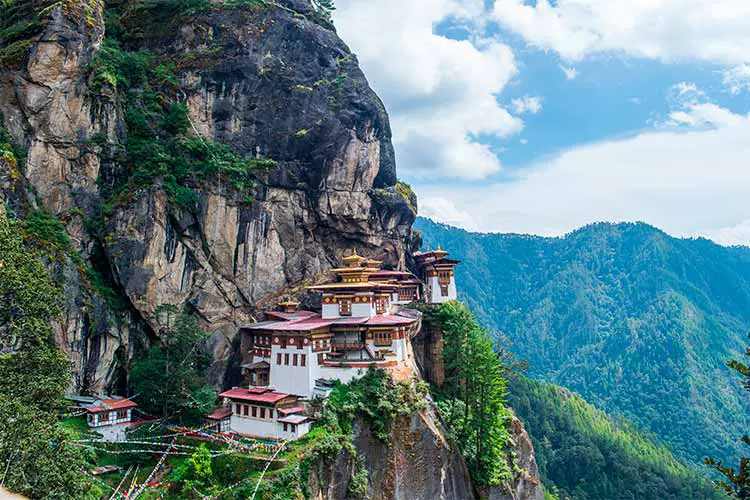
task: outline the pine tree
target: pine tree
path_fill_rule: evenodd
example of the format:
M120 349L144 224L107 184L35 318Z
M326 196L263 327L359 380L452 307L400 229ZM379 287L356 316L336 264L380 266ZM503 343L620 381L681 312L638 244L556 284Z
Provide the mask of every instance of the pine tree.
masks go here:
M741 460L737 469L724 464L721 460L717 461L711 458L706 458L705 463L723 475L725 479L717 482L718 485L726 491L728 496L743 500L750 500L750 458L744 456ZM730 360L727 365L739 373L743 379L742 384L746 391L750 391L750 366L736 360ZM744 435L741 439L744 444L750 446L750 436ZM750 348L746 348L745 356L750 358Z
M325 19L330 21L332 13L336 8L334 4L334 0L312 0L313 5L316 11L324 17Z

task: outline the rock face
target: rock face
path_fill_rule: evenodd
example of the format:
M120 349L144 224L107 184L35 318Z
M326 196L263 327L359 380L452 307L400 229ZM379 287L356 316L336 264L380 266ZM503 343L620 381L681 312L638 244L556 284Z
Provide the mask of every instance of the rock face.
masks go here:
M245 193L230 189L217 178L196 187L197 203L189 207L174 205L159 179L114 204L103 193L123 172L118 155L104 154L92 144L103 140L122 149L128 134L122 97L113 85L95 87L90 68L103 43L105 28L115 31L122 26L106 27L102 0L38 1L45 9L37 32L28 41L28 52L12 64L4 63L5 43L0 39L0 108L5 128L29 152L24 166L0 157L0 197L20 217L41 210L61 220L73 247L59 252L50 271L65 284L64 316L56 328L55 338L74 363L75 392L122 391L130 358L157 338L151 316L160 304L188 305L213 335L211 346L215 361L209 381L221 386L227 376L226 364L237 348L237 324L251 321L282 292L295 291L327 274L351 248L396 267L406 265L416 240L411 229L416 213L416 198L397 182L390 126L383 104L370 88L353 55L328 23L315 13L308 0L248 1L245 8L215 0L208 9L168 19L161 30L142 30L126 40L126 51L149 51L175 63L179 80L179 99L188 107L192 134L229 145L245 157L274 159L278 165L259 179L259 188ZM434 411L428 409L396 422L388 444L375 440L364 425L355 429L355 447L365 458L373 499L469 499L475 496L466 465L454 446L447 442ZM318 468L310 479L314 499L346 499L346 478L351 472L352 462L341 455L332 466ZM536 471L532 456L521 463L530 475L508 489L513 500L539 499L534 489ZM434 367L429 377L442 372L434 352L440 347L431 339L419 345L416 355ZM530 442L520 434L516 442L520 457L530 454Z
M367 427L359 426L355 432L355 445L360 454L364 456L370 479L370 498L376 500L414 500L427 499L454 500L475 498L465 462L455 448L447 442L433 411L428 411L413 413L410 417L395 421L387 444L380 442L373 437Z
M491 489L486 497L490 500L544 500L544 493L542 488L532 442L521 421L514 416L511 422L511 436L514 444L513 451L519 471L517 478L512 484L501 487Z
M139 332L128 332L116 326L115 315L94 292L68 286L68 315L57 333L62 347L69 351L79 374L77 390L97 392L116 383L116 351L132 353L132 343L149 341L151 313L161 304L188 304L202 317L206 329L215 333L212 344L217 363L212 382L222 384L224 363L231 353L237 323L251 321L259 304L285 290L317 278L339 263L343 252L355 248L395 266L404 265L411 243L417 200L395 189L396 171L388 117L378 97L372 92L354 57L330 24L318 17L307 0L291 0L242 8L217 2L208 10L172 18L165 29L128 38L128 51L146 50L177 62L181 99L188 107L194 133L230 145L241 155L274 159L278 166L263 176L256 191L238 194L217 182L206 182L198 189L198 205L189 209L174 207L158 184L136 192L127 203L119 203L96 231L87 231L84 222L100 219L104 200L100 188L122 173L116 159L102 157L90 144L97 135L114 144L123 144L127 134L121 96L110 86L93 92L88 67L101 45L105 31L103 3L97 0L69 0L51 7L23 65L0 70L0 109L15 140L29 149L20 191L7 180L10 172L0 172L5 200L22 211L42 209L63 219L80 255L88 261L101 248L97 268L127 300L130 314L143 322ZM97 341L81 343L94 323ZM76 274L74 265L65 274Z

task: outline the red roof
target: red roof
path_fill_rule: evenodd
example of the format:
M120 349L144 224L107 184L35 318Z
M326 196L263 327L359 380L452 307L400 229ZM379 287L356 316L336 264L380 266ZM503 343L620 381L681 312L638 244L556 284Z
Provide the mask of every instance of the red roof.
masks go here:
M295 320L309 318L316 315L316 313L309 311L298 311L291 313L284 312L280 311L269 311L265 313L268 317L286 320Z
M401 316L393 315L378 315L369 319L365 324L369 326L396 326L407 325L415 322L416 319L409 318Z
M112 398L108 399L99 399L91 406L85 409L90 413L98 413L106 411L126 409L135 407L138 405L131 400L124 398Z
M226 407L218 408L214 410L206 416L207 419L214 420L223 420L230 417L232 413L232 408L228 406Z
M392 325L396 326L410 324L417 320L393 315L377 315L371 318L365 317L344 317L325 319L316 314L315 317L297 320L288 321L266 322L259 324L257 328L269 331L309 331L334 325L383 325L387 326Z
M239 388L235 388L224 392L218 396L229 398L233 400L237 400L272 405L283 399L291 396L290 394L282 393L267 389L255 388L251 389Z
M302 406L293 406L295 407L284 408L280 408L277 410L281 415L286 416L291 414L300 413L304 411L306 409Z

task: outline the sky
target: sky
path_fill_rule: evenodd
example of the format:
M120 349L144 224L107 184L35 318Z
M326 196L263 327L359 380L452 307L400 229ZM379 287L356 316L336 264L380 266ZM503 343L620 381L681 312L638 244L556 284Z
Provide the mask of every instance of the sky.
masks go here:
M643 221L682 237L704 236L724 245L750 245L750 0L382 0L337 0L334 21L341 37L351 46L372 86L386 104L391 120L399 177L411 185L419 197L420 215L473 231L529 233L555 237L596 221Z

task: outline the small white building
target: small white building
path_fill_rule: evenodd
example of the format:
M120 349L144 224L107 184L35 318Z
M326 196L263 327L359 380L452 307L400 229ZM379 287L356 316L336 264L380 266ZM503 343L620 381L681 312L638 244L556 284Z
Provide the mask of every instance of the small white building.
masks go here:
M441 250L439 246L437 250L424 252L419 252L414 254L415 261L421 273L424 284L424 301L427 303L438 304L448 302L457 299L457 290L456 286L454 268L460 261L447 258L448 252Z
M205 417L205 424L206 428L220 433L227 433L231 432L231 422L232 408L228 406L220 408L214 410Z
M305 408L300 404L298 396L279 392L267 388L253 387L248 389L242 388L234 388L221 394L225 402L225 408L229 408L231 412L229 419L229 430L234 433L255 438L281 440L297 440L309 432L311 427L311 419L304 415Z
M93 403L80 405L86 411L87 417L87 423L90 428L102 435L105 441L119 441L125 439L125 432L130 426L133 420L133 409L138 405L129 399L118 397L111 398L102 398L96 399Z

